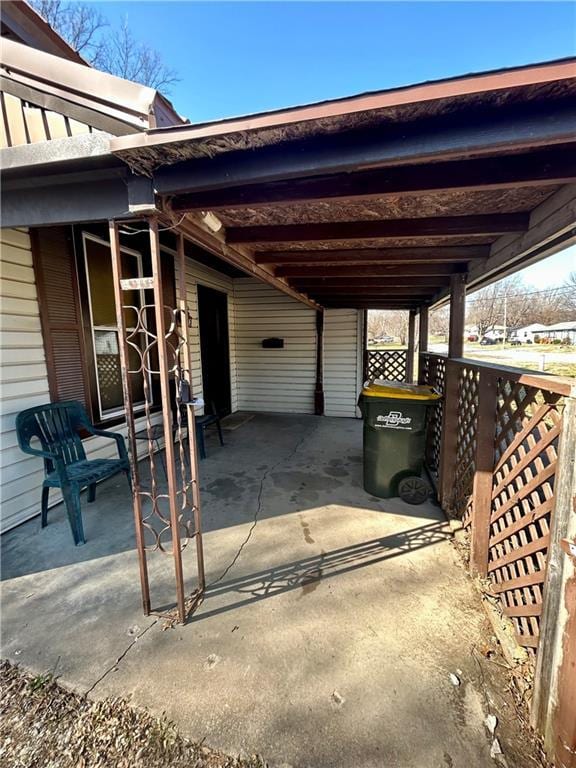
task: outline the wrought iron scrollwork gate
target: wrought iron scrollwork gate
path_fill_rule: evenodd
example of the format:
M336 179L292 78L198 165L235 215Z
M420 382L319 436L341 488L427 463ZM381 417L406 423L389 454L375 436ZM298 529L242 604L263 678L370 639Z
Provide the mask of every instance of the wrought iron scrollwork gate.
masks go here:
M178 235L177 266L177 308L164 306L158 225L154 217L148 220L152 271L151 277L123 280L118 224L110 221L110 236L124 398L129 440L135 527L144 614L157 612L169 619L184 622L202 601L205 585L194 409L189 396L192 390L186 297L184 239ZM151 604L149 555L154 552L173 557L175 599L174 604L154 612ZM137 441L133 397L135 381L143 392L144 440ZM187 589L183 563L183 551L194 543L196 548L194 589ZM124 303L129 291L147 297L138 304ZM156 452L159 431L164 437L165 463ZM154 409L154 381L158 382L162 410ZM137 444L146 447L138 457Z

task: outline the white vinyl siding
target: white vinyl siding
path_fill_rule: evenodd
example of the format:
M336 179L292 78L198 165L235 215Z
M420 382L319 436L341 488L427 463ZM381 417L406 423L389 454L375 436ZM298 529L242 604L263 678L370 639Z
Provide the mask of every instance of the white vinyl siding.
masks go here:
M234 282L231 278L190 259L186 259L186 266L187 302L192 324L188 331L191 352L192 374L192 385L194 396L203 397L201 356L197 288L198 284L226 293L228 297L229 351L230 365L231 403L232 412L238 410L236 357L235 340L236 335L235 326L235 317L234 294L233 288ZM202 413L201 408L196 413Z
M18 446L15 428L16 415L23 410L50 402L50 397L29 235L25 230L2 229L0 237L0 431L0 531L4 532L40 513L40 502L44 468L42 460L23 453ZM117 458L116 443L108 438L93 437L84 440L84 448L88 458ZM53 488L50 492L50 506L60 502L61 494ZM126 436L126 425L110 429ZM146 441L138 441L139 452L146 449ZM138 429L144 428L144 419L140 418L136 423Z
M21 452L18 446L15 429L15 417L20 411L49 401L49 390L29 234L25 229L2 229L0 236L0 405L1 412L0 431L0 473L1 477L0 494L1 515L0 522L2 532L37 513L43 476L43 462Z
M361 321L362 313L354 309L332 309L325 311L324 320L324 391L326 416L354 417L358 415L356 406L361 380L361 367L362 363L361 344L362 334Z
M314 398L316 363L316 330L314 310L267 285L250 278L234 280L236 327L236 360L239 409L259 412L314 413ZM262 347L262 340L271 337L284 338L284 347L280 349L267 349Z

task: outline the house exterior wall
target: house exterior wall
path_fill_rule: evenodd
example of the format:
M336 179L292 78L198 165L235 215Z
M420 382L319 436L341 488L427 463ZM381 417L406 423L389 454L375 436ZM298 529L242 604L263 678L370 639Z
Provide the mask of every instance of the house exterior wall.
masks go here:
M0 430L1 434L0 467L1 478L0 501L1 511L0 524L3 531L38 513L43 470L42 462L21 452L18 446L15 429L15 417L21 410L47 402L49 398L48 383L29 233L25 230L2 229L0 236L0 409Z
M363 313L355 309L333 309L325 311L324 328L324 382L325 416L354 417L358 416L357 401L362 382L362 342L363 334L362 321Z
M316 328L315 311L269 286L251 278L234 280L236 319L236 350L238 393L238 409L243 410L269 412L313 414L316 371ZM262 339L271 337L284 338L284 347L280 349L266 349L261 346Z
M238 408L242 410L313 414L316 373L316 324L315 311L268 286L250 278L234 280L236 320L236 345L238 381ZM362 313L352 309L325 310L324 317L324 375L325 415L330 416L357 417L356 403L361 377L362 355L361 346L362 332L361 323ZM284 338L284 349L264 349L261 345L262 340L269 337Z

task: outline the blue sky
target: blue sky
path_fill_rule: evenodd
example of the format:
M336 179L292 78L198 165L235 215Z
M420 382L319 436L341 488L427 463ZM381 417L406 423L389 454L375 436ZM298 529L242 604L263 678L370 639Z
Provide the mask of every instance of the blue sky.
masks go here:
M288 106L477 71L511 66L574 55L576 48L576 5L568 2L337 2L145 2L136 1L94 3L112 22L126 18L135 36L159 49L168 65L177 70L181 79L171 90L171 97L178 110L194 122Z
M171 88L170 97L178 111L195 122L289 106L451 76L576 55L576 4L569 2L170 2L146 2L134 0L130 2L92 2L112 23L120 23L126 18L135 37L159 49L167 65L178 71L180 81ZM539 287L561 283L569 271L576 270L576 247L525 270L526 280Z

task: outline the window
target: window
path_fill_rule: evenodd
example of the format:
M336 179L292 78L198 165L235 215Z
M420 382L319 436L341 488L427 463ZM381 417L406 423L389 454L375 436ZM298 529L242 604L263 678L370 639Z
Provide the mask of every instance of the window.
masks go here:
M88 289L90 321L96 372L97 403L99 412L99 420L109 419L122 414L124 409L119 343L119 332L116 315L111 255L109 244L93 235L84 232L82 236ZM122 278L142 277L142 255L138 252L121 247ZM144 401L143 380L141 376L134 376L131 381L134 410L143 408ZM123 291L123 298L126 305L142 308L144 301L143 291ZM129 365L131 370L138 369L140 364L138 352L129 346ZM129 310L125 310L125 322L128 330L133 330L136 320L136 312Z

